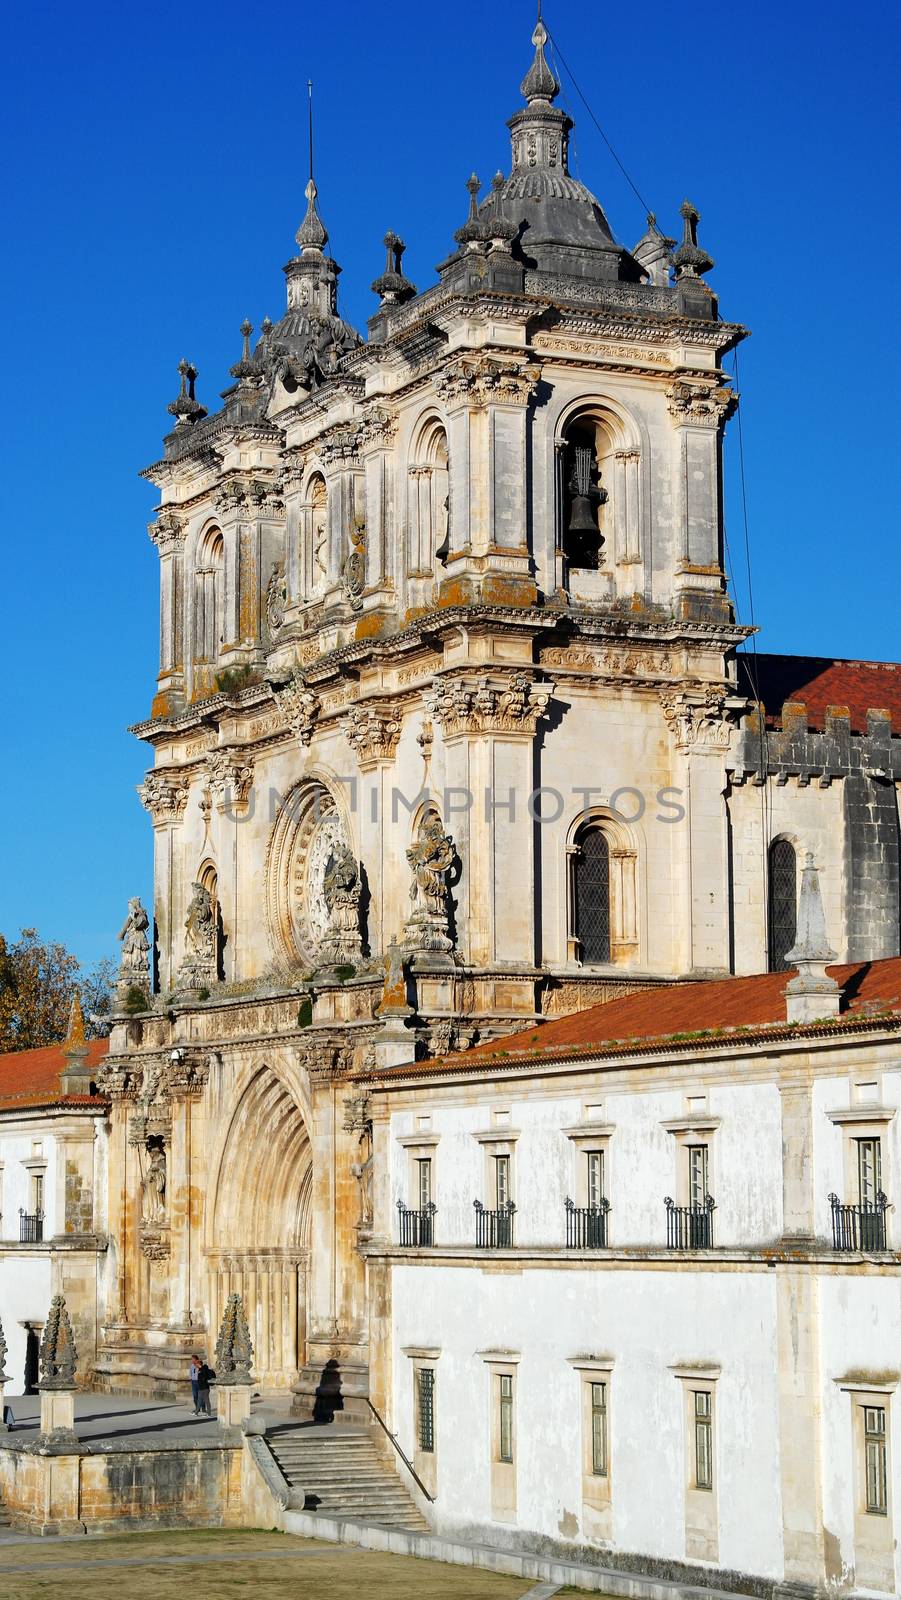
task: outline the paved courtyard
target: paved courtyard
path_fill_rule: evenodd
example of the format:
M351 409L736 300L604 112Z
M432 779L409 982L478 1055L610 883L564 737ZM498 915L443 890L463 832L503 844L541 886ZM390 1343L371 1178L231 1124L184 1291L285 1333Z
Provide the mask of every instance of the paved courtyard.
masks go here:
M137 1534L104 1538L46 1540L6 1538L0 1548L0 1597L4 1600L41 1600L49 1595L71 1600L181 1600L189 1593L196 1600L230 1600L252 1594L258 1600L358 1600L363 1593L367 1600L501 1600L522 1600L527 1595L544 1596L554 1591L522 1579L298 1539L276 1533L208 1530L185 1533Z
M155 1440L192 1443L199 1439L217 1439L219 1425L215 1413L215 1387L212 1401L214 1413L212 1418L194 1417L190 1402L176 1404L133 1396L86 1393L75 1395L76 1429L80 1438L92 1446L111 1439L119 1443L129 1438L150 1444ZM38 1395L18 1396L7 1394L6 1399L15 1419L14 1436L39 1432L40 1400ZM273 1423L287 1420L287 1396L280 1404L279 1399L254 1402L254 1412L260 1412Z

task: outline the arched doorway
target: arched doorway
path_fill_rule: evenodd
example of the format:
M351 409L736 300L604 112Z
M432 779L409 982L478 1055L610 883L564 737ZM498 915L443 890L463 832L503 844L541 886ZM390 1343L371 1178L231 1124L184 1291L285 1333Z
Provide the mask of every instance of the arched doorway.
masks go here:
M305 1357L305 1288L312 1188L312 1156L306 1121L297 1096L274 1068L265 1065L246 1083L227 1128L215 1172L212 1202L209 1208L205 1251L208 1268L209 1324L212 1342L216 1337L228 1295L234 1291L242 1295L254 1347L254 1373L264 1387L290 1388Z

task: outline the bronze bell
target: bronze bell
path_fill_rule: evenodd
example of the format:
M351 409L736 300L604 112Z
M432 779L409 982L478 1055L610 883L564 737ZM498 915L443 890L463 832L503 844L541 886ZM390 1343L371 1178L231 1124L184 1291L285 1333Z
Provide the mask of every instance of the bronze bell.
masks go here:
M592 481L592 452L590 448L576 445L573 452L573 466L569 484L571 500L568 532L598 532L597 510L602 498L601 492Z

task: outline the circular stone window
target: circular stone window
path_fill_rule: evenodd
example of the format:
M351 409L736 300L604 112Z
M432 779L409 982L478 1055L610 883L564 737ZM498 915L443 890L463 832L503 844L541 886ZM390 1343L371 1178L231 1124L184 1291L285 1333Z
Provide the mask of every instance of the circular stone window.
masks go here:
M304 781L287 794L271 836L267 865L267 897L270 935L277 955L291 964L314 965L329 925L329 917L323 893L324 878L339 851L346 846L346 833L333 797L324 784L316 781Z

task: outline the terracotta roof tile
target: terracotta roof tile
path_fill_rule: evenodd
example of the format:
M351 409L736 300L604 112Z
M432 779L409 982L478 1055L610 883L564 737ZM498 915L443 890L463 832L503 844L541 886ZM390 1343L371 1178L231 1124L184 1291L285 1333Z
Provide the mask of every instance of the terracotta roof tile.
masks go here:
M100 1096L62 1095L60 1089L60 1075L66 1064L63 1042L47 1047L0 1054L0 1111L52 1105L104 1105L104 1100ZM108 1038L88 1042L87 1064L92 1068L97 1067L109 1051Z
M780 726L782 707L787 700L806 704L808 727L813 730L823 730L827 707L847 707L852 731L866 733L868 710L885 710L891 714L894 733L901 734L901 664L747 652L738 652L739 690L763 701L768 727Z
M546 1058L623 1043L674 1041L674 1037L726 1029L750 1028L786 1022L785 986L792 973L783 971L756 975L658 987L595 1006L483 1044L461 1054L391 1069L383 1076L421 1070L478 1068L489 1061L505 1061L533 1054ZM901 1015L901 956L885 960L830 967L828 971L844 989L842 1020L864 1021L869 1012L890 1012Z

